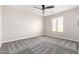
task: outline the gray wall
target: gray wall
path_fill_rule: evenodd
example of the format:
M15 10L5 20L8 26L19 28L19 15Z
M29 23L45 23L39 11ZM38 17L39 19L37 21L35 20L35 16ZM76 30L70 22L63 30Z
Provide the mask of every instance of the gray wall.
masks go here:
M33 14L20 10L12 8L5 6L3 6L2 12L3 10L2 17L2 42L7 42L16 40L21 39L32 37L42 35L42 27L43 25L42 20L43 22L42 17L37 16Z
M21 39L32 37L42 35L42 34L47 35L54 37L65 38L71 40L79 41L79 26L77 26L77 21L79 17L79 8L74 9L60 13L53 15L55 16L51 15L53 16L48 16L43 18L35 15L28 12L22 11L23 10L14 9L9 7L3 6L2 11L2 42L7 42L16 40ZM57 17L58 16L64 16L64 31L63 33L53 32L52 31L52 19L53 17Z
M50 16L44 17L44 34L47 35L54 37L64 38L67 39L72 40L79 41L79 25L78 27L77 23L79 16L79 8L75 8L77 9L74 9L60 13ZM57 17L58 16L63 16L64 18L64 32L59 33L57 32L53 32L52 29L52 18Z

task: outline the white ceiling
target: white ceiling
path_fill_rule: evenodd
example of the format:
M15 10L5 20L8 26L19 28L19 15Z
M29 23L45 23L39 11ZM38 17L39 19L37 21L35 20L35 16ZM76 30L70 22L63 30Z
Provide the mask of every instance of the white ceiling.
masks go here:
M33 8L36 7L41 7L41 5L10 5L12 6L7 6L9 7L18 9L30 12L39 16L47 16L51 15L65 11L75 8L79 7L79 5L54 5L54 8L49 9L45 10L45 14L42 14L42 11L39 9ZM47 4L46 6L48 6Z

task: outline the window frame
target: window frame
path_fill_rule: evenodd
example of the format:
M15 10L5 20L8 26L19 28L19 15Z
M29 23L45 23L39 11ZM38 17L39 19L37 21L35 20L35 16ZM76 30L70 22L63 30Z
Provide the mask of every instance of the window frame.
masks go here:
M54 17L52 20L52 31L55 32L64 32L64 17L62 16L57 16L59 17ZM62 24L62 27L61 24L60 25L60 30L58 25L59 23L63 23ZM62 20L63 21L59 22L59 18L62 18ZM56 23L53 22L54 19L56 19ZM54 26L56 30L54 31L53 27L54 29ZM54 25L55 23L55 27ZM61 30L61 28L62 28L62 29Z

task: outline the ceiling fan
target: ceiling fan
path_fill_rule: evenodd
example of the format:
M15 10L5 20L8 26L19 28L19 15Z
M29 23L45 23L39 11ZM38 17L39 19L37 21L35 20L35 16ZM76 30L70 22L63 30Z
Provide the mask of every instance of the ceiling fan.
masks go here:
M53 6L48 6L42 5L41 8L37 7L33 7L39 9L43 10L42 11L42 14L44 14L46 9L50 9L55 7Z

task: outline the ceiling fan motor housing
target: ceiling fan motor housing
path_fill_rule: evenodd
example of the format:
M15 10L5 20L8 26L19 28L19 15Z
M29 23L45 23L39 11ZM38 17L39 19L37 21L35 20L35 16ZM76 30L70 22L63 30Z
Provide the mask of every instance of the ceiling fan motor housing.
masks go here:
M42 10L45 10L45 5L42 5Z

